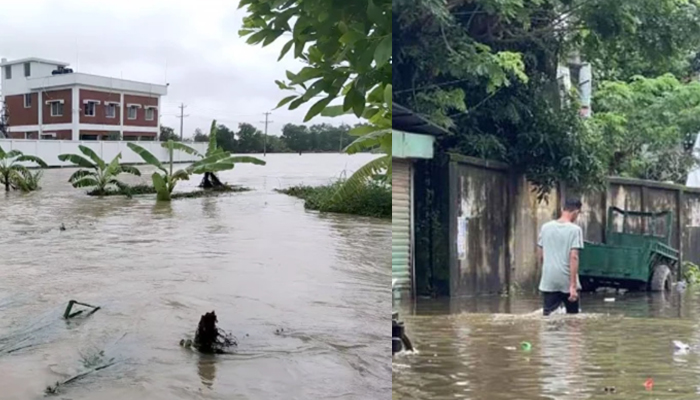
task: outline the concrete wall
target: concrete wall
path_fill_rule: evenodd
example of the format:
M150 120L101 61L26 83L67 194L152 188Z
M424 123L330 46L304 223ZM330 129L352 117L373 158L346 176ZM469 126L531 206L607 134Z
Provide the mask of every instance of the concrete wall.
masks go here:
M66 153L82 154L77 146L83 145L92 149L103 159L108 161L113 159L118 153L122 154L121 163L143 163L142 158L128 148L126 141L73 141L51 140L22 140L0 139L0 146L4 151L19 150L26 154L41 157L50 167L70 166L70 163L58 161L58 155ZM162 162L169 160L167 151L162 147L160 142L141 141L137 144L148 150ZM183 162L194 161L200 158L175 150L173 159L177 162ZM202 153L206 152L207 143L189 143L187 144Z
M587 241L598 242L604 241L608 207L613 206L625 209L649 212L671 210L674 214L671 230L671 244L680 250L682 260L700 264L700 189L649 181L618 178L610 178L607 190L602 192L576 193L562 185L548 194L546 200L539 201L533 187L522 174L512 174L506 165L453 155L446 171L449 176L448 240L450 244L450 296L501 292L514 288L534 290L539 280L540 273L536 260L536 247L538 232L543 224L557 217L563 199L570 195L580 196L584 205L579 222ZM460 218L467 218L466 236L458 238ZM466 250L460 257L458 239L465 240ZM620 226L622 219L612 221L616 226ZM415 268L426 268L418 264Z

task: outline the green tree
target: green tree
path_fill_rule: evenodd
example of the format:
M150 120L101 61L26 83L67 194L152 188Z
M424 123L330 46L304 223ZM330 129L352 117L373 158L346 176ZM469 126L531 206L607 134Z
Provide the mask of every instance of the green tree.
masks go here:
M221 148L228 152L235 153L239 152L239 148L238 143L235 137L235 132L230 129L222 124L217 126L216 138L217 142L217 147Z
M98 156L93 150L80 144L79 149L84 155L72 154L62 154L57 157L60 161L72 163L74 167L82 168L72 174L68 181L75 188L95 187L94 193L98 195L105 195L111 187L115 187L121 190L128 190L128 186L117 179L117 176L123 173L131 174L137 176L141 176L140 171L136 167L120 164L121 153L116 155L111 162L107 163Z
M238 150L241 153L263 153L263 134L259 130L249 123L241 123L237 132Z
M582 187L600 184L606 172L605 163L595 152L599 147L597 134L580 121L576 101L565 92L563 97L557 83L557 65L568 62L570 55L593 64L596 80L612 78L627 79L636 74L657 74L668 71L687 77L692 73L694 56L700 43L698 7L691 2L680 0L623 0L612 2L597 0L551 0L524 2L517 0L476 0L458 3L427 0L394 0L392 12L394 27L394 99L454 132L438 141L439 148L479 157L499 159L524 172L539 187L541 195L559 181Z
M669 73L657 78L638 77L629 82L613 81L602 81L594 97L595 113L587 122L590 129L596 135L599 146L596 152L605 162L608 174L675 182L684 184L689 170L698 163L693 153L693 147L700 128L700 82L693 82L685 84Z
M288 148L293 151L300 154L305 151L309 150L308 130L306 126L302 125L286 124L282 130L282 139Z
M41 158L30 155L26 155L22 152L18 150L12 150L6 153L0 146L0 184L4 185L6 191L10 191L11 188L18 189L25 191L37 190L39 186L33 185L31 181L27 182L27 179L33 179L37 180L42 175L32 175L30 171L21 163L33 163L43 168L48 166Z
M180 139L179 135L176 135L173 129L173 128L162 125L160 127L159 141L164 142L171 140L175 141L179 141Z
M210 136L202 132L198 127L195 131L194 138L194 142L209 142L210 138Z
M241 0L238 7L246 7L249 14L244 20L244 26L240 34L248 37L247 43L266 46L288 33L291 37L282 48L280 59L284 58L293 48L292 56L308 65L297 72L287 71L287 81L277 81L281 89L297 92L279 101L278 108L287 105L291 111L310 101L314 102L305 116L305 122L322 113L328 117L350 112L367 120L367 127L353 132L358 137L346 150L351 153L377 147L385 152L385 156L375 159L356 172L346 183L351 187L383 170L391 175L392 41L391 0L293 0L287 1ZM343 98L342 105L330 107L331 103L338 98ZM346 189L338 193L349 193Z

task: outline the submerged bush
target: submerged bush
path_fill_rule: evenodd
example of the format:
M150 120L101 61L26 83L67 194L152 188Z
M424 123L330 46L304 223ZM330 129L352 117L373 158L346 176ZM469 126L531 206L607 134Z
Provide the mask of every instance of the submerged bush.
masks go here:
M382 218L391 218L391 187L374 181L367 181L358 186L356 190L340 201L330 201L339 189L344 185L344 181L338 181L330 185L316 187L300 185L276 191L305 200L305 208L325 212L340 213Z
M152 185L144 184L139 184L141 185L126 186L119 188L111 188L102 193L96 190L87 193L92 196L125 196L129 197L137 195L157 194L157 190ZM249 188L238 186L223 185L218 187L212 188L205 190L197 190L189 192L177 193L173 193L171 198L195 198L211 196L215 196L224 193L231 193L249 191Z

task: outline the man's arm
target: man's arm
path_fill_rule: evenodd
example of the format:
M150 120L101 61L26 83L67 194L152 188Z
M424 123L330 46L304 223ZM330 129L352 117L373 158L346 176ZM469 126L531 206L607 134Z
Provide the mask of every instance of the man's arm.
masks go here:
M569 297L570 301L575 301L578 296L577 289L578 291L578 281L579 259L579 249L571 249L570 254L569 260L570 274L570 284Z
M538 245L537 248L537 257L538 267L541 267L543 264L543 251L542 247Z

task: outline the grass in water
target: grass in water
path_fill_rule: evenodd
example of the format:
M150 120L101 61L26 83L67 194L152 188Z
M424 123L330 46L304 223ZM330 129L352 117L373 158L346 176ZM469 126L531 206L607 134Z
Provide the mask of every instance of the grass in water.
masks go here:
M347 214L383 218L391 218L391 187L370 180L360 187L361 188L344 201L333 203L329 201L343 183L343 181L338 181L329 185L313 187L300 185L284 189L276 189L277 192L300 198L305 200L305 208L316 211Z
M88 192L88 195L93 196L125 196L129 197L139 195L156 194L156 190L152 185L137 185L120 188L111 188L106 191L107 192L101 193L95 190ZM250 188L239 186L232 186L226 185L226 186L214 188L196 190L191 192L177 193L172 193L172 199L181 198L196 198L220 195L223 193L232 193L250 191Z

